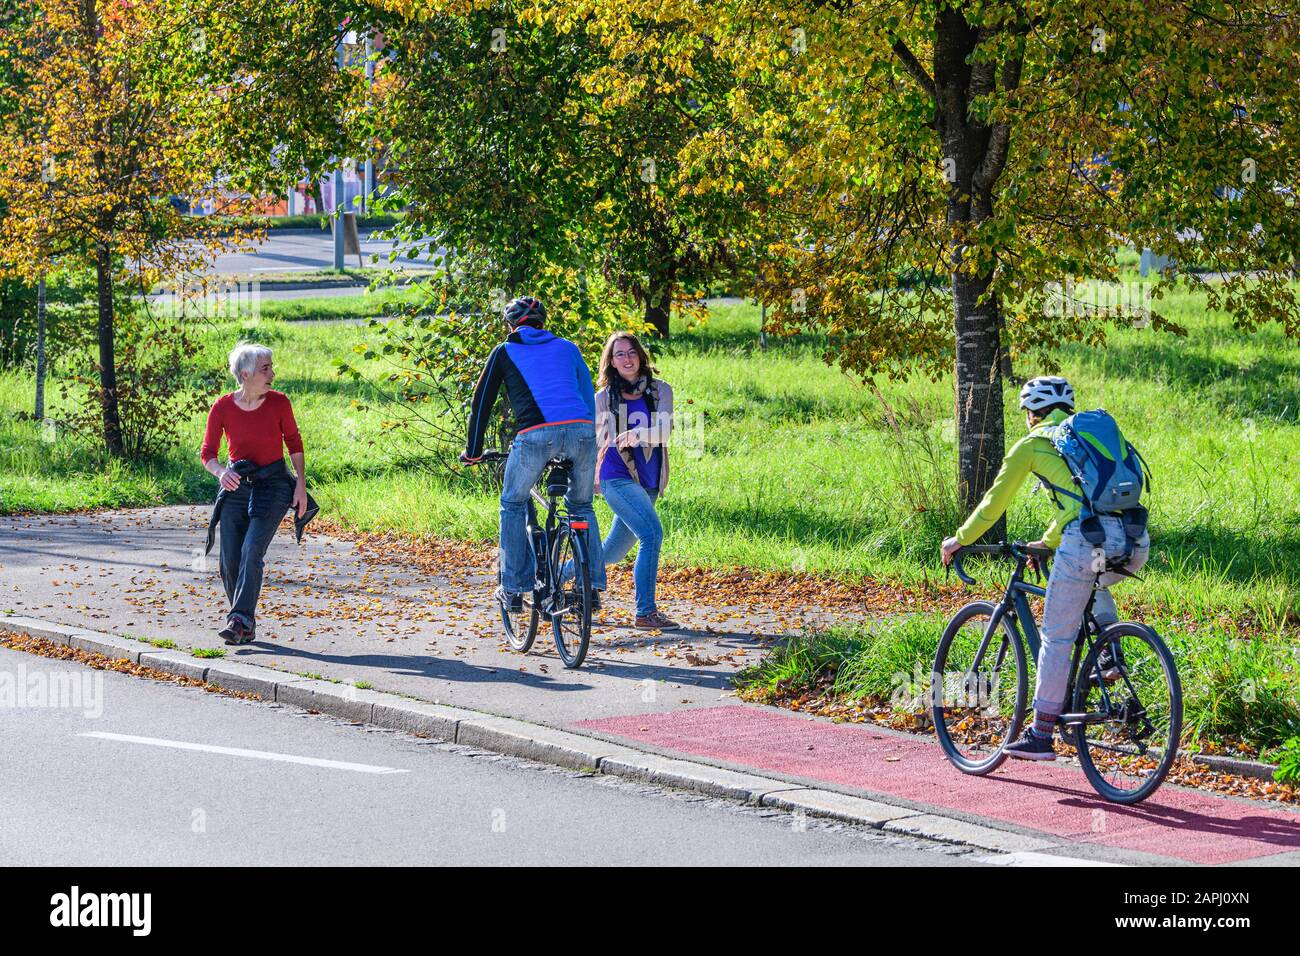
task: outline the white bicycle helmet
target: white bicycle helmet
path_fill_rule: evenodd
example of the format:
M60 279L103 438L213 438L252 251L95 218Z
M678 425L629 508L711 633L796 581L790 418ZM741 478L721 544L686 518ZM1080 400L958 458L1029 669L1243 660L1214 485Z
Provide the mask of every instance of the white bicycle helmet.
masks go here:
M1020 407L1025 410L1036 411L1058 404L1068 405L1070 409L1074 409L1075 399L1073 388L1065 378L1053 376L1041 376L1032 379L1025 383L1020 392Z

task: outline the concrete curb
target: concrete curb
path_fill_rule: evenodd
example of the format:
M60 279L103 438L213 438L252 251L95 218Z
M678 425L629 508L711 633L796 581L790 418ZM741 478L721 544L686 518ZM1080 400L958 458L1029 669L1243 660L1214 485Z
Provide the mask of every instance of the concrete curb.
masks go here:
M1193 754L1189 756L1192 762L1203 765L1212 770L1243 776L1274 781L1274 773L1279 768L1275 765L1243 759L1212 755Z
M39 637L114 659L128 660L175 675L191 677L225 689L255 694L260 698L348 720L586 772L612 775L647 783L946 843L1008 853L1066 848L1060 839L986 826L940 812L898 805L645 751L602 739L518 720L295 675L263 666L219 659L200 659L182 651L159 651L137 641L28 618L0 616L0 631Z

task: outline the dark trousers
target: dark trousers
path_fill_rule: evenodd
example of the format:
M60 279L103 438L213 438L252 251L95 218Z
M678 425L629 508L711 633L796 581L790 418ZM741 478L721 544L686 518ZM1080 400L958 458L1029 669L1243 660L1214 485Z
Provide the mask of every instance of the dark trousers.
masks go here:
M292 500L293 480L288 477L260 483L255 496L248 481L242 482L238 490L228 493L220 514L220 573L230 606L228 620L237 619L250 628L255 625L255 613L263 579L265 553Z

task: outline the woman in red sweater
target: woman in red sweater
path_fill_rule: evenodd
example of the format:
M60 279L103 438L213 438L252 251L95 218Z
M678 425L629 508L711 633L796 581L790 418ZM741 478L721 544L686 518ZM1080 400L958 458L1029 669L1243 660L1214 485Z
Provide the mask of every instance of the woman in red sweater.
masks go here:
M217 399L210 412L200 456L205 468L218 479L220 488L213 517L220 530L220 573L231 609L225 626L219 633L228 644L245 644L255 639L255 611L262 583L265 553L272 537L291 504L301 518L308 512L303 445L288 396L270 388L274 378L272 350L263 346L242 343L230 353L229 368L240 388ZM218 457L223 433L227 441L229 466L222 466ZM285 447L289 451L295 473L290 474L283 457Z

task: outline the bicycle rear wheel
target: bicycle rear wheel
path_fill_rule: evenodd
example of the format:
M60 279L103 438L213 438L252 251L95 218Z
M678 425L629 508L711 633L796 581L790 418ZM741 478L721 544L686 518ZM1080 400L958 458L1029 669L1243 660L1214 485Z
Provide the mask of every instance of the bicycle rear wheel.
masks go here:
M534 591L523 596L523 610L519 613L511 613L507 601L498 598L498 610L507 642L512 649L525 654L534 642L539 626L540 616L538 592Z
M1107 801L1131 805L1145 799L1160 786L1176 757L1182 722L1181 686L1172 655L1154 630L1138 623L1124 622L1107 628L1086 656L1076 684L1072 711L1106 717L1103 721L1078 725L1074 732L1080 763L1090 783ZM1109 644L1120 646L1118 676L1107 683L1097 661Z
M550 614L558 653L565 667L571 670L581 665L588 651L591 629L591 602L590 569L584 533L566 525L558 529L552 545L551 566L557 578L567 563L572 562L574 576L562 585L557 585Z
M950 621L937 648L929 692L936 735L948 759L964 773L980 775L992 772L1006 759L1005 746L1018 736L1024 719L1028 686L1024 645L1009 619L1005 615L990 637L982 655L978 654L995 611L993 603L981 601L963 606Z

